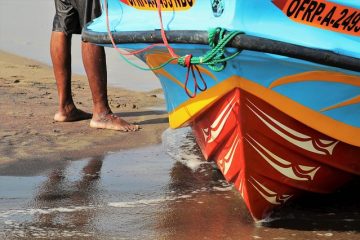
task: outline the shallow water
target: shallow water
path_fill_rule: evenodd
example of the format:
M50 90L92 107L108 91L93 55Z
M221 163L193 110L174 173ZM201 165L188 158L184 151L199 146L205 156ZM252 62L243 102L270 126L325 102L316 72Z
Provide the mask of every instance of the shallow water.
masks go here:
M163 136L163 145L119 152L77 161L70 161L39 166L34 163L25 166L20 163L14 163L1 170L0 183L0 239L35 239L39 238L64 239L273 239L360 239L360 198L358 182L349 187L327 197L314 195L292 204L273 214L272 218L262 223L254 223L239 196L224 180L213 164L207 163L201 164L201 156L188 129L166 130Z

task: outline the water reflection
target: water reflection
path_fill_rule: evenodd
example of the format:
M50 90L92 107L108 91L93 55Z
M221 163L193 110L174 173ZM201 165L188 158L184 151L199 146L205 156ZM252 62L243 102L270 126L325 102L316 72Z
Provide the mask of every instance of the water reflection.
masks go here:
M202 165L198 170L194 171L178 161L174 165L170 173L171 179L168 186L171 193L178 195L189 195L192 197L169 202L158 215L158 220L157 229L162 238L167 239L224 239L234 234L240 239L252 239L253 227L253 222L243 202L240 198L225 181L220 172L211 164Z
M51 170L46 181L37 189L39 189L35 197L35 204L39 207L53 207L53 204L56 204L56 201L66 201L71 204L77 205L82 204L88 204L93 201L97 199L98 187L98 183L100 178L101 172L101 168L103 164L103 155L98 157L94 157L87 161L85 166L82 169L79 175L81 179L74 181L67 179L74 176L67 176L66 170L66 166L59 168Z
M37 176L25 177L0 176L0 239L34 239L38 238L53 239L161 239L165 240L196 239L277 239L329 239L360 239L360 192L360 181L356 181L351 185L334 194L321 196L317 195L310 195L281 209L273 214L271 221L255 224L237 191L227 184L218 170L212 163L186 165L187 159L196 160L191 154L198 155L197 150L187 151L185 155L180 155L183 150L176 153L181 162L172 160L164 151L163 145L116 153L54 166L46 174L38 173ZM183 145L174 142L178 147ZM11 168L17 167L15 163Z
M195 172L179 162L175 163L170 173L171 179L168 185L173 194L191 194L189 198L168 202L159 213L156 227L162 239L285 239L321 239L325 237L335 237L332 239L360 239L360 192L355 190L360 188L360 179L356 179L353 183L333 194L322 195L316 194L309 194L298 200L273 213L271 218L259 223L254 223L239 194L234 190L229 191L220 173L210 165L202 166L200 170Z
M42 229L46 231L46 236L51 236L51 231L55 229L59 229L63 232L62 236L66 236L64 232L73 237L75 235L85 237L88 239L95 239L88 233L94 233L93 222L97 219L96 215L97 211L91 207L98 202L102 191L99 188L99 182L101 174L101 168L103 164L104 156L98 156L90 159L77 175L81 178L74 181L68 174L66 166L52 170L48 175L46 180L39 186L31 206L36 209L43 209L46 211L39 211L28 228L34 227L38 229ZM85 233L85 235L80 233Z
M178 162L173 166L170 175L169 189L176 193L192 194L191 198L185 200L169 202L159 216L158 228L162 234L167 231L167 239L262 239L314 239L333 236L337 239L360 239L360 192L354 189L360 189L360 178L356 179L353 183L333 194L324 195L314 194L309 194L277 211L268 219L260 223L254 223L240 196L235 190L229 191L216 191L224 188L222 175L216 168L209 165L204 165L195 172ZM196 155L200 155L194 144L190 152ZM184 135L182 142L189 139L193 141L190 133ZM187 142L186 151L192 145ZM181 146L182 152L185 146ZM176 159L182 159L177 155Z

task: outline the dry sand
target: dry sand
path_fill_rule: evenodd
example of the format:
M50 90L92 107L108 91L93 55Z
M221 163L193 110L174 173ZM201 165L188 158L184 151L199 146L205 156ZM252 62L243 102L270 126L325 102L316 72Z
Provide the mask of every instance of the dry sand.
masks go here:
M136 92L115 88L109 88L109 100L112 110L128 121L140 124L142 128L139 132L129 133L107 130L93 129L89 127L89 120L70 123L60 123L52 121L57 108L57 93L55 81L53 75L52 68L35 61L0 51L0 164L8 163L13 161L42 160L53 161L73 159L78 159L91 156L107 154L107 152L159 143L161 142L161 134L168 126L168 119L165 111L151 109L164 108L164 100L157 97L161 89L149 92ZM86 111L91 112L92 102L87 80L85 76L73 75L73 95L77 106Z

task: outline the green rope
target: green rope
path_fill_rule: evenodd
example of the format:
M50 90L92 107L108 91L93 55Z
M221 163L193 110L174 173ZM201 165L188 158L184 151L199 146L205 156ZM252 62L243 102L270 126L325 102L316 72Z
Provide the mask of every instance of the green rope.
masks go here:
M211 70L218 72L223 70L226 66L226 62L236 57L240 52L239 51L229 56L226 56L225 51L225 46L237 35L242 33L238 31L234 31L229 33L225 36L226 30L221 28L217 28L209 30L209 45L212 49L203 56L199 57L192 57L190 63L194 65L203 64L208 65ZM185 60L188 55L178 58L178 64L185 67ZM219 43L215 44L215 39L218 35L218 42Z
M221 28L216 28L214 29L210 29L208 33L209 45L212 49L205 54L204 56L194 57L191 58L190 63L194 65L204 64L209 66L210 69L217 72L222 71L226 66L226 62L236 57L240 52L239 51L229 56L226 56L225 51L225 46L237 35L242 32L236 31L230 32L225 36L226 30ZM172 58L163 63L158 66L150 68L143 67L131 61L124 56L120 54L120 57L129 64L141 70L148 71L154 71L163 68L171 62L177 59L177 58ZM188 55L178 58L178 63L180 65L185 67L185 60ZM215 39L218 35L218 44L215 43Z

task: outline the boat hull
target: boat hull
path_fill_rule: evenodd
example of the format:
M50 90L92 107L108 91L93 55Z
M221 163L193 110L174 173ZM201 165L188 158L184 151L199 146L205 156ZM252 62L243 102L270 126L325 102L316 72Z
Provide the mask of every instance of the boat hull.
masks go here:
M215 161L225 177L227 181L234 183L235 187L242 195L254 219L262 219L269 214L271 210L284 204L287 200L299 197L306 192L327 193L332 192L352 179L352 176L360 174L360 166L359 162L360 148L349 145L331 138L310 128L296 120L286 115L257 97L239 88L236 88L223 97L209 109L198 116L191 124L193 131L201 150L207 159Z
M83 32L83 40L109 47L117 47L131 51L153 70L161 82L166 101L170 127L175 128L191 125L197 141L206 159L215 161L227 180L233 183L243 197L253 217L258 220L264 218L275 208L282 206L288 201L301 196L306 192L327 193L334 191L360 173L360 38L359 3L342 0L330 1L315 1L267 0L261 1L235 0L209 1L193 0L181 7L178 1L167 1L173 3L172 7L162 0L163 10L160 15L155 1L107 0L109 11L86 26ZM208 29L219 27L238 33L220 52L223 59L239 51L235 58L228 57L224 71L213 71L214 65L197 64L195 76L185 77L191 66L180 66L174 56L164 45L149 49L149 44L164 43L164 33L172 48L178 56L204 57L210 51L215 51L209 39ZM164 28L160 32L159 20L161 16ZM221 38L216 35L212 44ZM321 7L315 11L314 3Z

